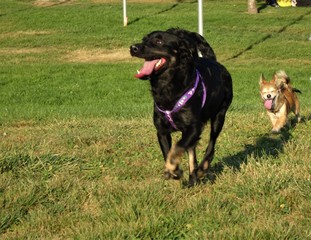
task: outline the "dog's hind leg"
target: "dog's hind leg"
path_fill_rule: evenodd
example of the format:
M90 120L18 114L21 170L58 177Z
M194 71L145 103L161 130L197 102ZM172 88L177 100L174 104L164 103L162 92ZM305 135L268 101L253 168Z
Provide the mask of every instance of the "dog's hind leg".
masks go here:
M197 177L199 178L203 178L207 175L207 171L212 161L214 156L215 148L216 141L223 127L225 119L225 115L227 110L227 108L226 108L221 111L213 118L211 120L211 128L209 144L208 145L202 161L198 167L197 170Z
M300 111L300 104L297 98L295 101L295 113L294 111L298 124L301 120Z
M195 147L194 147L187 150L188 154L189 162L189 184L188 182L189 187L194 186L194 185L197 181L196 172L195 170L197 169L198 165L196 157Z

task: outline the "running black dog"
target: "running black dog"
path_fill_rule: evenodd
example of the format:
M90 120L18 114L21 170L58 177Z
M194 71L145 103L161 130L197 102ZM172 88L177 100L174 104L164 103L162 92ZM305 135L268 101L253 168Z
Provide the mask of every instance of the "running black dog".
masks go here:
M189 163L189 186L192 186L205 176L213 158L216 141L222 129L225 120L225 116L233 98L232 87L232 80L230 75L226 68L216 61L216 57L213 50L203 37L196 33L181 29L172 28L165 31L154 31L143 38L142 43L135 44L129 47L131 55L145 60L143 67L135 76L140 79L149 79L151 84L151 90L154 101L154 124L157 130L158 139L165 161L165 178L181 179L182 171L179 166L180 160L185 151L188 151ZM205 125L209 119L211 123L210 139L202 162L198 165L196 158L195 148ZM172 146L172 142L171 133L175 131L182 131L182 136L176 145Z

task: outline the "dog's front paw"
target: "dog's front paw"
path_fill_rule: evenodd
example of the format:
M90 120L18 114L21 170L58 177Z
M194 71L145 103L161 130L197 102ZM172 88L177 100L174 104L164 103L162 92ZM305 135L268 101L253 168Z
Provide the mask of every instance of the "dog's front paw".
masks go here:
M272 129L271 132L272 134L276 134L280 133L280 130L276 130Z
M207 173L207 171L200 168L199 168L197 169L196 170L196 178L198 179L202 179L206 177Z
M165 179L180 179L182 176L183 172L179 167L180 159L184 150L182 148L174 146L169 152L166 160L164 176Z
M276 134L281 132L282 128L283 127L273 127L271 131L272 133Z
M196 173L195 172L190 175L189 176L189 181L187 185L189 188L195 186L197 183L198 185L200 181L199 180L197 177Z
M182 177L183 173L183 170L178 168L172 171L173 170L165 170L164 175L164 179L166 180L171 179L178 180Z
M214 183L216 178L215 172L214 174L210 169L206 169L206 170L198 168L196 171L196 182L193 183L195 184L206 183L208 180L210 183ZM188 182L191 183L191 181Z

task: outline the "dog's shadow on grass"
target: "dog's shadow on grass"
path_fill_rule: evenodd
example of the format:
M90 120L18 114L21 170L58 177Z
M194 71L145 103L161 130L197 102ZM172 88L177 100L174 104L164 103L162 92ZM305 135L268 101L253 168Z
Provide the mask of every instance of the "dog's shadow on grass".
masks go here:
M290 124L288 125L290 126L283 129L277 133L269 132L257 138L254 144L245 144L244 149L234 155L226 157L212 167L209 173L207 179L213 182L216 179L218 175L222 173L225 167L228 167L234 170L239 171L242 164L247 164L250 157L257 159L261 159L263 157L268 157L277 158L279 154L284 151L284 145L292 138L292 134L290 133L290 129L294 129L298 122L294 118L289 120ZM300 124L311 120L311 114L310 116L302 118Z
M272 133L274 132L267 133L257 138L255 144L245 144L244 149L234 155L231 155L222 159L222 160L211 167L208 172L206 177L200 182L205 183L209 182L213 184L219 175L224 171L225 167L227 167L236 171L240 171L242 164L247 164L250 157L257 159L259 159L265 156L269 156L275 158L277 158L280 153L283 152L283 148L284 144L290 140L292 136L288 129L284 129L278 133Z
M209 173L207 179L213 182L216 179L218 175L222 173L225 167L228 167L234 170L239 171L242 164L248 164L248 158L251 157L256 159L260 159L263 157L270 157L277 158L279 154L284 151L284 146L292 137L290 130L296 127L297 123L296 118L290 118L289 121L289 127L284 128L278 133L269 132L257 138L255 144L246 144L243 150L234 155L226 157L212 167ZM309 116L305 116L301 118L300 124L307 123L305 122L311 121L311 113Z
M230 167L236 170L240 170L241 164L247 164L248 160L248 157L252 156L253 158L258 159L262 158L264 156L268 156L276 158L279 154L279 153L283 152L283 145L290 140L292 136L289 132L287 128L278 133L268 133L264 135L257 138L255 144L246 144L243 150L232 156L227 157L223 159L221 163L222 167L218 170L222 171L223 167L226 166Z
M264 157L268 157L277 158L280 153L284 152L284 146L292 137L290 130L295 128L298 123L295 117L289 119L289 126L285 127L281 131L277 133L269 132L257 138L254 144L245 144L244 149L237 153L224 158L219 162L212 166L203 180L202 178L200 182L204 184L208 182L213 184L218 176L223 172L225 167L227 167L236 171L240 171L242 165L248 163L248 159L250 158L259 160ZM302 124L311 121L311 114L308 116L302 116L301 120L299 124Z

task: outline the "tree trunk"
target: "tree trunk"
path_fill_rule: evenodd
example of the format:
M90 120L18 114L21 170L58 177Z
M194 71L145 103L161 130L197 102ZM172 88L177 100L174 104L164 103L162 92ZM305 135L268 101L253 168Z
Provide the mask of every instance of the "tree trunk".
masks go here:
M253 14L259 13L258 12L256 4L256 0L248 0L248 13Z

